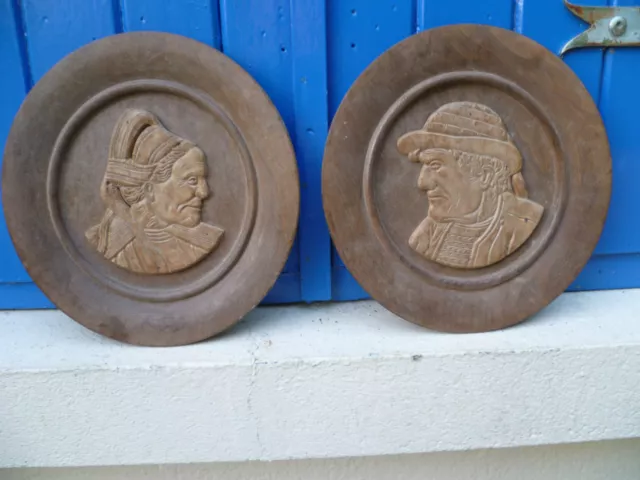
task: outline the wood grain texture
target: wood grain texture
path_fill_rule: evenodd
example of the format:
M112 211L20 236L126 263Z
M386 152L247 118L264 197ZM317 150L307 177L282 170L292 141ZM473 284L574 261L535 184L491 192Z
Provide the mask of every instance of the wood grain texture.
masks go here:
M528 198L527 184L522 171L526 169L522 153L514 142L502 118L491 108L481 103L468 101L448 102L431 113L421 128L403 133L397 140L398 151L420 167L417 186L426 196L429 211L409 236L408 243L415 252L427 259L442 265L464 269L482 268L499 262L519 249L535 231L544 212L544 206Z
M362 286L384 306L405 319L433 329L452 332L481 332L514 325L540 310L569 286L589 259L602 230L609 203L611 184L611 160L606 133L595 102L574 73L550 51L525 37L505 29L475 25L457 25L433 29L417 34L389 49L365 70L351 87L334 118L327 141L323 171L323 195L328 224L341 257ZM454 268L426 260L411 250L405 241L431 205L412 188L419 170L404 158L409 149L396 140L407 132L419 130L427 116L453 101L481 103L498 112L521 155L528 199L544 207L545 214L529 238L518 249L497 263L473 270ZM486 150L486 138L476 147L510 161L511 157L493 148ZM514 193L524 187L514 185ZM450 128L440 121L440 128Z
M264 299L277 280L291 249L299 217L299 184L293 148L280 115L258 84L232 60L202 43L181 36L155 32L133 32L109 37L82 47L56 64L31 90L11 127L3 164L3 204L12 240L31 277L59 309L91 330L126 343L155 346L180 345L200 341L227 330ZM85 237L88 228L95 234L95 245L126 254L128 260L135 258L117 246L130 229L116 229L114 216L105 214L105 204L119 217L132 220L131 226L137 239L137 220L146 218L145 209L136 209L142 200L150 202L148 213L185 227L195 224L224 225L224 241L186 269L182 257L167 262L172 275L139 275L106 260ZM172 257L163 240L144 226L144 235L166 246L152 249L160 255L136 271L148 272L156 261ZM199 197L202 209L180 214L173 200ZM172 169L168 180L156 182L148 176L165 175L154 166L150 173L143 166L157 164L155 160ZM201 231L187 237L176 231L172 232L189 243L207 242ZM179 177L190 170L195 181L191 189L188 175L185 186ZM177 144L177 135L196 144L203 154L182 141ZM155 117L141 111L146 108L153 109ZM146 249L133 246L144 258ZM211 197L205 204L205 191Z
M168 130L157 115L144 108L125 108L117 119L111 134L105 172L97 194L105 205L100 221L85 230L85 238L105 259L131 272L152 275L168 274L183 271L199 262L215 250L224 239L225 228L202 221L202 211L212 194L208 176L211 169L218 171L221 166L220 150L214 151L214 158L209 158L197 144ZM155 104L147 107L155 110ZM214 131L211 127L209 134L213 135Z

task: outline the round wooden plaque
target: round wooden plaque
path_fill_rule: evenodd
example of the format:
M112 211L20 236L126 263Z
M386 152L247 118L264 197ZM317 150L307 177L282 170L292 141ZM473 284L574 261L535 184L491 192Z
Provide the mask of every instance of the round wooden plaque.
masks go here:
M115 35L89 44L62 59L32 89L17 114L6 144L3 173L3 200L7 224L16 249L33 280L60 309L89 329L121 341L141 345L164 346L192 343L214 336L234 324L261 301L275 282L289 254L297 227L299 208L299 186L295 156L285 126L268 97L247 72L217 50L182 36L151 32Z
M364 71L349 90L333 120L325 150L322 181L325 212L334 243L344 263L364 289L381 304L404 319L432 329L451 332L482 332L514 325L537 312L565 290L587 262L599 238L607 214L611 185L611 160L606 133L597 108L588 92L570 68L546 48L523 36L504 29L478 25L454 25L429 30L413 36L387 50Z

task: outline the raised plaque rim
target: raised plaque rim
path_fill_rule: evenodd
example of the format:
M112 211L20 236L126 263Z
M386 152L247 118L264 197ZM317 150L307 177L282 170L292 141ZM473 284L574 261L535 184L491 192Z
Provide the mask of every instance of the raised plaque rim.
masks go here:
M67 55L51 68L31 90L23 102L15 118L5 146L3 172L3 205L8 230L19 257L33 281L56 306L74 320L97 333L125 343L149 346L171 346L195 343L218 335L234 325L259 303L274 285L288 259L297 230L300 198L296 158L286 126L272 101L252 76L229 57L201 42L176 34L146 31L117 34L90 43ZM120 294L91 277L72 260L58 241L48 213L46 187L48 166L53 146L63 127L79 106L106 89L126 81L149 80L172 81L207 96L227 114L244 139L255 170L258 197L254 225L243 252L225 276L201 291L173 301L151 301Z
M611 193L611 157L604 124L593 99L575 73L549 50L527 37L503 28L472 24L461 24L434 28L414 35L389 48L368 66L350 87L333 118L325 148L322 176L322 189L325 214L334 245L346 267L368 294L389 310L408 321L438 331L464 333L491 331L520 323L543 308L566 289L577 276L590 257L600 237L607 214ZM399 99L417 85L438 75L461 71L497 75L525 90L547 111L559 135L567 179L566 207L559 215L559 225L548 245L531 264L517 274L486 288L457 288L424 279L422 274L386 250L373 231L364 196L365 164L371 140L383 117ZM556 97L550 102L559 76L571 92L562 98ZM578 114L585 130L571 137L579 129L565 121ZM548 69L536 77L530 73L534 65ZM572 248L575 238L581 238L579 246ZM562 112L562 108L578 110Z

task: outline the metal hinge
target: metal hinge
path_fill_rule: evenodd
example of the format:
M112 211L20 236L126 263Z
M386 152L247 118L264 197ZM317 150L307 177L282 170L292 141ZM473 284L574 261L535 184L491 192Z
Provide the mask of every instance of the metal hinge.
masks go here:
M591 25L588 30L578 35L567 43L562 49L560 55L574 49L586 47L613 47L640 46L640 7L597 7L576 5L564 0L565 6L575 15Z

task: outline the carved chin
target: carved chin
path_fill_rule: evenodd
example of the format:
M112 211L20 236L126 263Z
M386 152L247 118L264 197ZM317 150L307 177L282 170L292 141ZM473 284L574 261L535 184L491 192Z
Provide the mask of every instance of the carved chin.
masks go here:
M185 215L180 221L179 223L184 226L187 227L194 227L198 225L201 221L201 216L200 212L197 213L193 212L195 213L189 215Z
M173 223L176 223L186 227L193 227L198 225L201 221L201 209L193 207L185 207L181 209L178 209L177 215Z
M437 218L447 217L450 210L450 206L447 202L443 202L437 204L431 203L429 207L429 216Z

